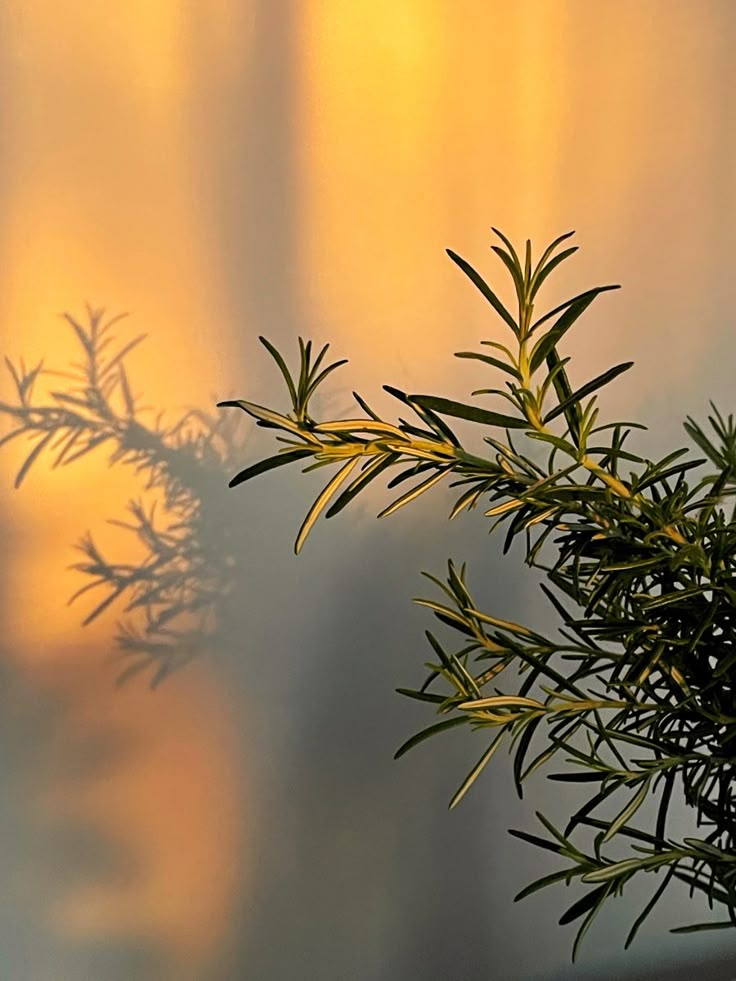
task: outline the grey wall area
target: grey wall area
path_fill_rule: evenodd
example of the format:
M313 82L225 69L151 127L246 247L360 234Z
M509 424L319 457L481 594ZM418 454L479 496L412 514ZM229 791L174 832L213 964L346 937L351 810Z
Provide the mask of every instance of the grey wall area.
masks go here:
M636 447L653 458L686 443L682 419L733 406L736 207L732 44L736 9L728 0L585 2L262 0L131 3L114 13L104 5L31 0L0 5L0 353L63 370L79 352L59 310L84 310L84 300L132 315L115 326L116 344L149 335L125 360L136 397L172 422L191 406L218 417L215 401L235 397L286 410L285 387L257 337L265 334L294 364L298 337L310 337L350 363L333 375L318 408L327 417L349 412L354 388L387 417L398 415L382 384L459 398L493 383L478 365L451 356L503 331L442 251L451 246L492 276L491 225L538 248L573 227L582 250L549 288L548 305L604 281L625 287L602 298L567 341L571 376L579 383L623 360L637 365L601 397L601 416L646 422ZM164 569L209 597L210 632L192 660L151 691L145 672L116 688L119 622L141 625L141 612L119 600L86 627L92 597L66 602L88 580L66 567L80 558L72 548L88 529L121 564L140 562L128 532L106 522L125 519L129 499L154 500L144 478L99 448L77 463L53 469L42 455L17 491L13 478L32 444L16 440L0 447L0 532L4 554L0 658L0 981L663 981L736 979L736 943L727 931L673 936L669 928L714 917L704 902L673 885L627 952L623 939L659 881L635 881L599 915L572 965L573 931L556 923L578 893L557 885L516 904L512 898L530 881L556 869L555 858L508 835L509 827L539 833L536 810L560 826L578 799L569 786L536 775L519 801L506 754L498 755L457 810L446 805L486 746L483 733L452 729L394 761L400 743L434 719L430 707L395 694L421 683L430 653L425 628L453 640L413 599L437 594L421 571L443 578L448 559L467 564L469 586L480 609L551 632L557 621L517 547L505 556L479 510L447 522L454 492L439 487L389 518L375 520L391 493L375 487L334 519L318 522L299 557L292 552L297 530L329 471L276 470L231 491L226 484L235 471L274 451L273 439L242 417L237 442L185 472L197 513L182 562ZM9 372L0 379L0 438L12 429L16 394ZM33 397L46 406L70 382L51 375ZM689 816L679 807L672 824L686 835Z

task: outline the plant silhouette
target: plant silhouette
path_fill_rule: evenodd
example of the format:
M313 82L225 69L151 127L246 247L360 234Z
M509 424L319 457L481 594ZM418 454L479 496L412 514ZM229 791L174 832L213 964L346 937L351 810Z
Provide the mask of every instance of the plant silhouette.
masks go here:
M10 425L0 444L27 439L31 445L15 476L15 487L20 489L33 466L50 456L53 468L70 466L88 454L109 450L109 466L130 466L141 479L141 498L130 501L127 514L110 521L128 532L137 544L138 561L120 562L104 554L88 530L76 546L80 557L71 567L86 578L69 602L96 594L96 602L82 619L87 626L117 602L124 608L115 636L118 685L136 676L146 677L154 688L173 672L204 652L232 650L224 641L229 616L240 616L233 598L242 597L243 545L227 520L226 474L242 453L243 427L193 408L169 424L133 396L125 360L144 339L143 334L116 344L112 333L122 318L88 306L85 318L63 315L81 354L67 371L47 369L43 362L32 368L5 359L15 390L15 400L0 403L0 413ZM32 682L18 677L11 658L0 660L8 706L3 709L0 743L10 780L16 770L25 776L16 791L17 806L7 814L12 841L21 843L18 859L9 855L5 864L14 895L25 896L23 881L29 874L37 884L33 911L16 902L13 922L5 925L22 959L17 971L31 969L34 977L121 977L151 981L171 976L168 954L152 939L125 934L86 944L38 932L31 945L19 940L28 920L44 919L37 904L62 900L78 886L92 884L115 890L118 880L145 875L142 855L116 837L110 827L79 817L50 821L37 829L27 816L51 771L62 785L89 787L114 777L115 770L146 748L131 744L128 731L98 720L81 740L64 727L86 695L87 686L73 682L77 668L62 661L55 674L72 682L70 690L48 690L42 679ZM51 392L36 394L47 379Z
M103 555L88 531L76 546L83 557L72 566L89 580L72 595L70 602L94 590L104 594L82 623L89 624L117 600L123 601L128 618L119 623L117 643L125 665L119 676L120 683L149 669L152 686L205 650L223 617L238 580L239 560L238 535L225 518L228 502L223 490L223 478L243 452L242 426L193 408L167 426L160 412L149 425L142 418L153 410L140 406L131 389L124 361L146 335L141 335L114 348L112 330L124 315L105 318L105 312L88 307L86 324L67 313L63 316L76 337L83 357L67 372L45 369L43 361L30 370L5 359L17 393L16 403L0 403L0 413L11 420L13 428L0 439L0 445L25 436L33 443L14 480L18 489L34 464L44 453L53 454L53 467L68 466L100 447L110 448L109 464L129 466L144 478L143 491L158 498L147 504L143 499L130 501L127 520L110 519L110 523L128 530L142 547L141 559L135 563L116 562ZM64 378L65 390L52 390L46 402L34 399L35 385L41 376Z

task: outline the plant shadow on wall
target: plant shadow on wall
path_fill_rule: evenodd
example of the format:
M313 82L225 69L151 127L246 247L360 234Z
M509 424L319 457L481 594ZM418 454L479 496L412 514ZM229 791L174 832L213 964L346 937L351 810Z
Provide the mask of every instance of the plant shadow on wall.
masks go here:
M120 685L145 674L153 687L198 655L233 651L233 639L242 636L243 548L238 531L227 522L226 474L241 456L245 437L241 424L191 409L173 424L164 426L161 414L149 423L132 392L124 363L143 336L114 346L113 330L120 320L88 307L86 322L65 314L82 356L69 372L47 371L42 363L31 369L5 360L15 388L14 401L0 404L0 414L12 423L0 444L26 439L32 444L18 471L14 485L19 489L35 463L50 453L54 468L68 466L99 448L110 448L110 465L129 465L140 475L144 497L130 503L126 520L112 519L136 540L139 557L133 562L116 562L103 553L89 532L76 545L79 558L72 567L87 579L69 601L96 598L83 621L89 625L117 600L127 615L118 625L114 657L117 671L109 677ZM145 750L110 720L71 740L64 725L87 692L84 677L74 680L74 694L18 678L10 657L0 663L5 675L2 748L10 773L28 774L8 822L24 831L20 838L29 845L16 860L20 877L38 879L32 910L14 906L3 949L16 950L23 932L16 923L38 918L38 903L61 901L78 886L107 884L111 890L145 875L141 857L85 817L54 820L31 834L28 817L49 789L46 782L51 758L54 780L84 790L114 777L116 765L130 766ZM49 933L48 945L35 938L23 955L37 978L92 976L102 979L121 976L147 981L171 976L165 953L144 937L117 938L78 949ZM44 379L63 379L59 389L37 397L34 391ZM54 671L57 680L67 671L63 658ZM19 759L20 746L31 757ZM24 895L22 881L13 895Z
M139 406L132 393L124 360L144 338L142 334L112 351L112 330L122 317L105 318L105 311L88 308L86 325L68 314L64 315L81 348L82 359L70 373L46 369L42 362L31 370L5 359L18 396L15 404L0 403L0 413L11 419L14 427L0 439L0 445L24 436L34 444L17 473L14 486L19 489L35 461L45 452L53 454L53 468L68 466L99 447L112 446L108 465L128 465L145 478L143 491L156 499L131 501L127 520L109 519L111 524L125 529L136 539L142 553L139 560L130 564L106 559L90 534L86 532L76 547L83 557L71 567L89 579L70 599L70 603L93 590L103 595L82 622L87 626L117 600L125 601L124 612L133 615L118 625L117 644L121 667L118 684L148 670L153 688L174 671L206 651L214 635L222 632L241 573L238 532L226 522L227 499L223 491L223 475L243 455L243 427L192 408L173 424L163 425L163 412L148 426L141 417L153 410ZM63 378L65 389L52 391L48 403L37 403L33 388L41 375Z
M125 360L144 337L113 341L121 320L90 308L85 319L64 315L81 357L69 372L5 361L16 392L14 401L0 404L0 413L13 424L0 442L30 441L14 482L21 490L33 467L47 457L54 468L67 467L89 454L108 449L110 466L131 466L141 477L143 498L130 503L128 517L112 520L137 543L138 559L120 563L109 556L89 532L77 542L74 569L85 579L70 601L89 604L82 623L89 625L116 605L123 607L111 677L121 685L148 683L155 688L197 658L214 652L244 678L246 698L252 689L253 664L243 662L243 639L253 632L247 597L253 593L253 527L232 520L237 503L228 487L228 476L242 461L248 436L243 415L190 411L169 425L135 398ZM440 832L425 834L426 854L392 863L375 861L375 814L404 776L381 763L369 737L351 743L351 774L345 787L338 735L352 727L355 705L346 703L341 684L346 654L341 647L326 652L322 676L312 690L307 706L296 705L300 743L323 762L316 768L300 757L279 760L280 779L271 791L278 799L278 834L258 842L263 862L262 881L250 888L260 899L253 910L244 896L247 939L235 956L259 976L278 976L293 969L293 946L267 941L287 926L290 937L316 965L344 963L344 973L354 966L356 938L366 934L365 910L360 902L336 902L344 888L344 862L335 861L337 837L341 837L345 860L376 898L373 946L380 956L383 898L431 867L460 875L449 853L441 863L431 856L440 848ZM56 840L60 863L71 863L75 877L97 878L114 861L135 876L140 856L121 853L116 841L101 837L100 829L79 823L60 825L32 850L38 856ZM128 981L159 981L168 976L164 953L143 950L144 939L132 938L126 955L120 946L67 952L68 976L117 977L123 963ZM86 780L108 779L124 746L114 744L114 733L95 732L96 764L87 771ZM384 663L376 665L375 632L365 638L365 658L351 671L366 682L389 671L391 626L377 623L386 633ZM273 719L273 704L283 710L283 684L272 695L267 665L261 663L258 684L261 709ZM48 734L33 733L40 758L59 738L47 707L43 708ZM98 858L94 872L67 846L84 838ZM474 906L480 931L489 891L479 881ZM391 826L384 821L380 840L387 850L395 848ZM426 946L424 920L411 923L418 933L417 948ZM69 746L73 761L80 768L85 747ZM233 976L229 952L223 954L223 977ZM248 699L249 728L259 706ZM432 977L443 978L438 952ZM43 760L35 759L25 770L37 772ZM283 889L279 871L291 882L289 890ZM39 693L32 691L23 702L33 704ZM439 912L426 897L425 906L439 918ZM61 716L72 708L59 704L55 713ZM353 591L337 607L346 610ZM324 882L315 898L314 881Z
M574 390L557 347L595 298L616 286L591 288L538 317L534 312L538 291L555 268L576 251L576 246L557 251L572 233L559 237L533 266L530 241L521 260L507 238L495 231L502 244L491 246L511 276L518 303L515 317L476 270L456 253L448 253L510 330L509 346L486 339L493 354L463 351L457 357L474 359L505 375L506 387L474 391L507 401L514 413L383 387L419 420L385 421L355 392L363 417L318 422L308 408L315 390L341 362L322 368L326 347L313 359L312 343L299 340L300 365L294 375L273 345L261 338L284 378L291 406L286 413L238 399L219 404L242 409L284 444L277 453L240 471L230 482L234 487L277 467L298 462L310 470L337 465L300 527L294 549L298 553L320 515L335 516L372 482L398 468L388 487L420 478L380 514L389 515L449 477L462 490L450 518L488 498L494 528L508 522L504 552L521 536L526 543L526 564L544 572L550 585L541 586L563 624L558 639L480 609L467 587L465 567L449 562L445 580L427 576L439 592L433 598L416 600L461 639L455 651L427 630L432 659L422 687L398 691L433 706L440 719L402 745L397 756L436 734L462 725L494 735L450 802L458 804L502 745L514 751L513 773L519 797L526 777L561 757L571 766L549 778L593 787L562 830L537 813L548 838L512 830L516 836L565 860L564 867L524 888L517 900L552 884L578 882L589 888L562 913L560 924L577 923L572 960L597 913L635 877L650 872L656 887L626 937L627 948L667 887L683 883L721 910L720 920L675 928L675 933L736 927L736 802L732 785L736 749L736 519L728 500L736 491L736 426L713 406L709 433L689 417L684 428L703 456L693 460L685 447L654 461L623 447L638 422L598 423L597 393L634 364L619 364ZM486 426L484 455L469 452L446 421L447 417ZM675 797L686 803L695 826L692 836L671 837L670 805ZM657 807L652 827L638 827L636 819L653 800Z

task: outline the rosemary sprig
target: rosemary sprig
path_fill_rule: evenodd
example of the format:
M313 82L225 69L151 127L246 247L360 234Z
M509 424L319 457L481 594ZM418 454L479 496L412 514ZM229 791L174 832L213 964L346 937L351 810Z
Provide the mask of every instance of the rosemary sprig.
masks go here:
M402 745L397 757L437 733L461 725L492 731L492 739L450 802L457 805L504 742L514 753L514 777L519 795L526 777L562 754L572 768L549 777L591 785L590 798L571 815L564 835L539 815L553 841L515 831L516 836L561 855L568 867L529 886L518 898L553 882L579 880L594 887L568 909L560 923L582 920L572 955L603 904L637 874L665 870L655 894L634 924L627 945L673 878L686 882L726 908L727 920L713 926L736 924L736 801L732 790L736 733L736 524L724 507L736 488L736 426L713 406L710 437L689 417L684 428L704 457L692 459L687 447L651 461L623 446L639 423L598 423L597 393L633 366L627 361L574 388L558 346L596 298L617 286L590 288L540 316L534 310L543 282L576 248L558 249L573 233L560 236L534 265L529 240L522 261L507 237L493 229L501 244L491 246L512 279L518 307L512 313L476 269L454 252L447 253L510 331L510 342L482 341L493 353L459 351L460 359L477 359L502 375L503 386L472 393L504 400L503 410L383 387L419 420L383 420L359 394L354 397L366 417L318 422L309 413L309 398L340 361L318 374L327 346L312 365L310 343L299 339L300 370L292 375L283 357L262 337L286 382L292 406L284 413L239 399L219 404L242 409L262 426L286 433L286 445L274 456L244 468L229 482L233 487L277 466L301 461L307 468L337 466L298 532L297 552L322 513L333 518L370 483L394 470L388 488L415 479L381 514L391 514L445 480L461 489L450 518L485 501L492 529L506 525L505 552L518 537L524 539L527 565L544 570L549 584L542 587L562 623L555 638L480 610L470 596L462 568L449 563L445 582L429 576L443 596L416 600L460 638L455 654L427 631L435 658L421 687L398 689L402 694L429 703L440 718ZM677 793L690 806L697 822L712 829L703 837L674 842L667 837L667 816ZM447 418L486 426L488 457L466 451ZM655 829L643 832L632 824L644 803L658 801ZM592 855L581 850L572 837L596 829ZM621 857L603 855L603 847L615 842L633 849ZM523 435L528 454L513 443ZM607 804L614 807L613 817L600 815ZM538 449L547 450L546 464L540 464ZM543 744L530 760L533 741Z

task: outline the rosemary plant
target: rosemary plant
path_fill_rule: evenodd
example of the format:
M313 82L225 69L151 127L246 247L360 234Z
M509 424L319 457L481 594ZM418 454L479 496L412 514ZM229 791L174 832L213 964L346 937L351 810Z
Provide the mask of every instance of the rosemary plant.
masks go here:
M105 311L87 307L87 323L64 313L83 355L70 372L46 370L42 362L32 369L5 359L17 393L14 403L0 403L0 414L11 421L11 429L0 438L0 446L23 436L33 444L14 479L16 488L21 486L33 465L45 451L54 454L52 467L67 466L99 448L110 448L109 465L130 465L142 478L142 488L148 497L129 502L129 520L110 519L110 523L130 531L143 549L139 562L118 563L105 558L90 533L86 533L76 547L83 557L71 567L89 579L71 598L70 602L94 589L105 594L82 622L87 626L116 601L125 602L124 612L131 615L118 624L118 655L125 663L118 682L150 669L152 686L211 646L214 633L222 628L237 594L243 549L226 519L225 478L244 450L243 432L238 419L213 416L192 408L173 424L165 425L162 412L149 424L142 420L151 409L139 404L131 389L124 361L146 336L140 335L114 349L112 331L124 315L106 318ZM46 400L34 398L35 382L46 376L66 379L65 390L52 390Z
M597 296L617 286L591 288L539 316L535 313L541 288L554 269L577 250L560 235L534 264L530 241L521 259L509 240L494 228L500 244L491 246L513 282L519 308L512 313L476 270L455 252L447 253L488 302L509 331L508 344L483 340L490 352L461 351L456 357L478 360L504 376L505 387L472 392L506 400L506 412L383 386L416 420L385 421L355 392L363 417L318 422L310 413L310 398L341 361L323 367L328 344L315 357L311 343L299 339L300 370L292 375L282 355L264 337L260 338L282 374L292 406L284 413L240 399L218 404L243 410L284 444L276 453L236 473L231 488L282 465L306 463L304 470L337 466L298 530L294 551L299 552L319 516L335 517L371 482L386 475L390 489L419 478L380 513L389 516L444 480L460 490L450 518L485 501L493 529L505 525L504 553L518 537L525 543L527 565L543 570L549 585L541 584L561 623L556 638L479 609L466 584L466 569L449 562L445 580L426 574L439 591L434 598L416 600L457 636L454 650L426 630L433 657L421 687L397 691L432 706L439 719L403 744L397 757L429 737L462 724L481 731L490 740L449 804L458 804L502 745L512 750L514 779L519 795L528 776L561 756L573 766L549 778L592 785L590 796L561 830L537 813L549 838L512 830L517 837L561 856L565 867L526 886L517 899L553 883L579 881L590 888L561 915L560 924L579 922L572 955L603 904L639 873L656 872L658 887L628 933L627 947L672 879L683 881L725 910L720 922L677 928L683 930L736 926L736 805L732 788L736 734L736 524L725 506L736 485L736 427L713 406L710 436L689 417L684 428L704 456L693 460L685 447L652 461L623 448L637 422L599 423L596 393L633 365L621 363L573 390L558 346ZM699 835L677 840L668 835L668 813L675 794L690 806ZM486 456L466 451L447 418L485 426ZM637 811L652 800L658 808L653 828L636 827ZM691 472L705 465L709 471L695 480Z

